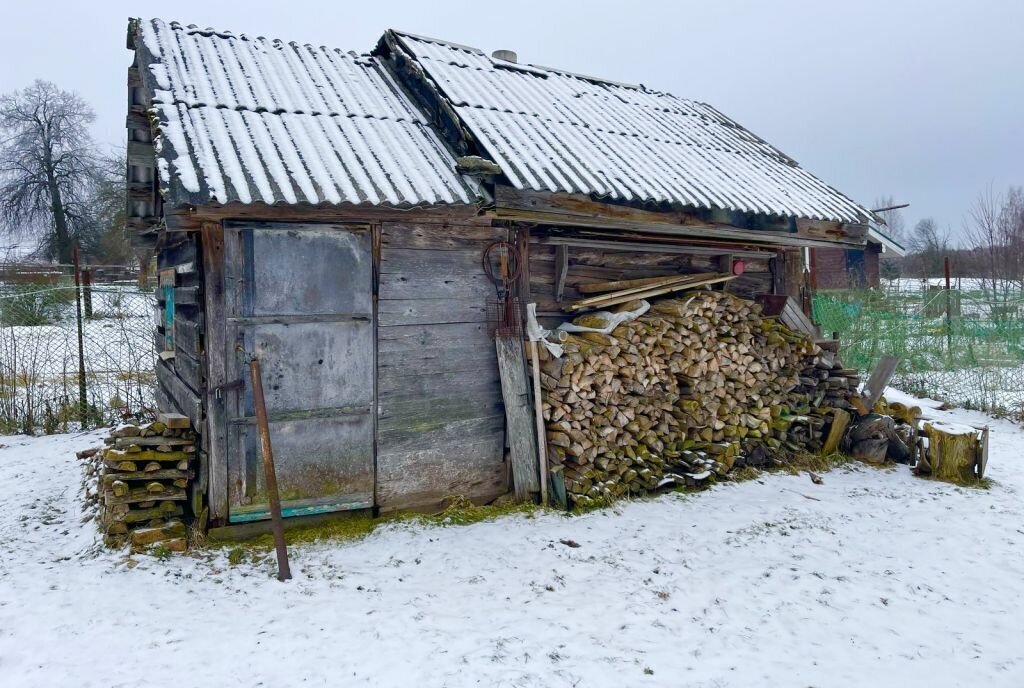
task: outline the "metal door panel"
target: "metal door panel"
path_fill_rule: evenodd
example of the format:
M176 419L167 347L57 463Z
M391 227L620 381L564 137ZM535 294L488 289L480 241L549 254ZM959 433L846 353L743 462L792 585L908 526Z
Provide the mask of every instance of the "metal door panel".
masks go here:
M373 398L373 354L374 336L370 321L349 321L282 324L278 323L255 324L245 329L245 347L247 351L254 351L262 362L265 400L269 414L301 410L358 407L368 410ZM246 398L245 415L254 415L251 396Z
M284 315L350 314L368 317L372 311L372 258L370 233L366 231L353 232L342 229L253 229L245 237L251 286L249 316Z
M283 513L292 516L373 506L374 482L375 356L372 287L372 244L369 229L330 225L259 224L250 226L226 224L225 241L228 287L228 354L243 385L230 396L228 444L229 522L260 520L269 516L254 416L254 408L248 370L235 348L255 354L262 361L263 381Z
M350 416L271 421L270 428L283 514L288 517L348 509L373 507L374 476L373 472L372 413L363 413ZM231 429L229 443L237 448L231 455L245 456L245 464L237 466L231 478L231 522L242 522L265 519L269 515L255 423L237 423Z

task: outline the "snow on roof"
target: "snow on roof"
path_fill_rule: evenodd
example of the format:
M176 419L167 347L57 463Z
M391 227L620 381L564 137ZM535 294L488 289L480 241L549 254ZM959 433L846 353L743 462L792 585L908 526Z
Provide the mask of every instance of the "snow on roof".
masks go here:
M477 183L456 173L454 160L431 127L376 58L338 50L220 32L156 20L140 21L140 69L145 84L152 90L152 108L161 134L155 139L162 192L170 205L239 202L334 204L344 203L401 206L442 203L471 203L478 197Z
M394 32L454 107L462 121L517 189L591 194L615 200L665 203L814 219L862 223L873 217L871 212L800 167L795 161L708 105L656 91L532 65L520 65L490 58L480 50L405 33Z
M899 257L905 256L906 250L901 244L884 232L878 223L873 222L869 225L868 240L871 243L876 243L881 245L885 251Z

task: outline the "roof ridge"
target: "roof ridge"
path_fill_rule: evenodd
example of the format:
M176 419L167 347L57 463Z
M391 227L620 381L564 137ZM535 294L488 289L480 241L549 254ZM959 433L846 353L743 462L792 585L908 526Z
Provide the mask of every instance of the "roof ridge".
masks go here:
M252 36L246 33L235 33L229 30L222 30L211 27L202 28L195 24L183 24L175 20L169 21L155 17L141 21L152 23L159 22L171 30L200 35L206 37L214 36L223 39L234 39L254 43L258 42L284 46L301 47L329 51L358 58L377 59L369 52L361 52L320 44L316 44L260 35Z

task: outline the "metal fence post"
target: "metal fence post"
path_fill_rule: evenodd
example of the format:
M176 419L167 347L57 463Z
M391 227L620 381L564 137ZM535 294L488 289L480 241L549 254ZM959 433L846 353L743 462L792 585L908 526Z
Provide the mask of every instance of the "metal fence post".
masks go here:
M92 270L88 268L81 270L84 307L84 315L86 319L93 319L92 285Z
M951 358L952 354L952 348L951 344L952 340L951 311L951 275L950 260L947 255L944 259L945 293L946 321L946 332L947 358Z
M87 404L84 348L83 315L81 287L81 278L79 268L79 254L77 240L72 246L75 291L78 357L79 417L81 428L85 428L87 424Z

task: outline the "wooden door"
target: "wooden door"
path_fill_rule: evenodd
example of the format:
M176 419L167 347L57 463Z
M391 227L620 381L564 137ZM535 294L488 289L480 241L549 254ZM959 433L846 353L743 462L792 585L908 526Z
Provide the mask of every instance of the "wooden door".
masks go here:
M225 226L228 367L235 370L234 378L241 381L227 397L228 434L229 522L242 522L269 518L247 366L242 352L256 355L262 362L265 397L284 516L305 515L373 506L374 483L375 353L372 240L369 227L319 224L248 223Z

